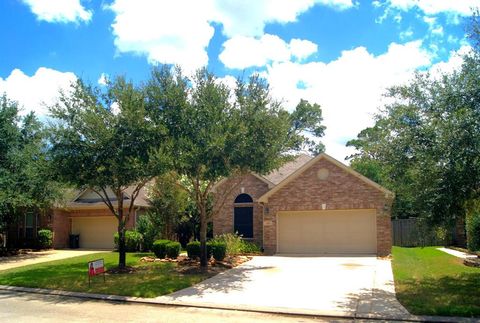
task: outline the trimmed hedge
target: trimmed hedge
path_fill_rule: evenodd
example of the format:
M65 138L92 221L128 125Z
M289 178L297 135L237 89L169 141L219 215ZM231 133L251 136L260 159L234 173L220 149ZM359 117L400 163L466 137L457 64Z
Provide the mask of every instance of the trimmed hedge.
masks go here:
M172 241L167 244L166 245L166 254L168 258L175 259L179 256L181 249L181 243Z
M167 248L166 246L172 241L168 240L157 240L153 242L152 250L156 257L162 259L166 257L167 252Z
M186 248L188 257L192 259L199 258L200 258L200 242L198 241L192 241L187 244ZM212 249L211 242L207 242L206 249L207 247L207 258L210 259L212 255Z
M143 240L143 235L140 233L136 231L132 230L126 230L125 233L125 247L127 252L133 252L140 251ZM118 243L119 237L118 232L114 234L114 239L115 247L118 251Z
M51 248L53 243L53 234L51 230L47 229L43 229L38 231L37 235L38 247L44 249Z
M213 241L211 242L209 242L209 243L214 260L221 261L225 258L227 249L227 244L223 242Z
M200 256L200 242L198 241L192 241L187 244L186 247L188 257L192 259L201 257Z

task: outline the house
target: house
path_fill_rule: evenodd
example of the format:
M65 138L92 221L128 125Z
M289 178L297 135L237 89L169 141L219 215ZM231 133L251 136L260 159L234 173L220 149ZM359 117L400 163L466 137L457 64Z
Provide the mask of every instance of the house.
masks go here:
M264 176L252 173L243 176L225 179L218 183L215 188L215 199L216 211L213 218L213 229L214 235L237 232L247 239L256 242L268 254L375 254L383 256L391 253L391 222L390 213L394 194L326 154L322 153L314 158L303 154L280 168Z
M51 215L48 211L46 212L33 208L25 211L8 224L6 230L0 234L1 246L5 246L19 248L33 248L37 247L37 234L39 229L51 227Z
M90 189L86 189L81 191L69 202L64 206L53 209L51 217L51 222L50 226L54 234L53 248L65 248L69 247L69 238L70 234L79 234L79 248L98 249L114 249L114 243L113 236L118 230L118 221L98 195ZM142 189L134 202L134 211L125 227L129 229L134 228L137 217L149 207L144 188ZM130 204L130 195L133 191L133 187L126 190L124 198L124 202L125 212L127 212ZM110 189L107 193L114 206L116 203L116 197Z

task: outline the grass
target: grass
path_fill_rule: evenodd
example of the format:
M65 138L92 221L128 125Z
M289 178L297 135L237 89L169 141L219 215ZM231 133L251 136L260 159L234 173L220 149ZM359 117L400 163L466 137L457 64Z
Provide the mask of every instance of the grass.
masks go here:
M475 268L464 266L461 259L450 255L438 250L434 247L416 248L409 248L393 247L393 261L392 261L396 292L398 300L413 314L426 315L480 317L480 268Z
M101 275L94 277L91 286L88 285L87 262L99 258L104 258L106 269L116 267L118 263L118 252L108 252L37 264L8 270L0 271L0 285L5 285L40 288L55 289L69 291L109 294L128 296L147 297L154 297L170 293L190 286L208 278L208 274L180 274L175 269L178 264L161 262L153 263L146 263L140 262L140 258L152 254L138 253L127 253L127 266L134 266L138 271L128 274L113 274L107 275L105 284Z

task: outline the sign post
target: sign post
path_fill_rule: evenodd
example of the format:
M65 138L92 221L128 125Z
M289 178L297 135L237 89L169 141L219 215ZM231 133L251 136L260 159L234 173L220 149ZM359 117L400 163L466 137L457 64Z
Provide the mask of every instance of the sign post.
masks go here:
M105 283L105 272L104 259L102 258L103 259L99 259L88 262L88 272L89 286L90 288L91 281L91 277L101 274L103 274L103 278Z

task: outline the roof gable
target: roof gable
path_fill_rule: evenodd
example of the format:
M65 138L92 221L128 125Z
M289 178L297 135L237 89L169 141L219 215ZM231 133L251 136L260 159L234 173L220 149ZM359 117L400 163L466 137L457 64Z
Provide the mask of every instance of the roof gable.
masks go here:
M277 185L309 161L313 159L312 157L306 154L301 154L297 156L296 155L295 159L286 163L277 169L273 171L266 175L261 176L275 185Z
M371 180L357 172L330 156L324 153L322 153L307 162L286 177L277 185L269 191L259 198L259 202L268 202L268 198L287 185L311 167L321 160L325 160L333 164L341 169L346 172L356 177L368 185L380 191L386 195L392 196L394 195L392 192Z

